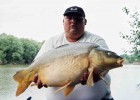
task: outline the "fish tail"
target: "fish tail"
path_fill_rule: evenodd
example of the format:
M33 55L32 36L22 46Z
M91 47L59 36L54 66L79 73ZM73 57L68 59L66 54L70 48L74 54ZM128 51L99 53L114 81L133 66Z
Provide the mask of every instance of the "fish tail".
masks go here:
M13 77L14 80L18 82L20 82L24 77L24 72L25 74L24 70L21 70L17 72Z
M27 81L29 82L22 81L24 82L19 83L17 88L16 95L17 96L18 96L22 93L27 89L31 82Z
M27 73L27 71L23 70L19 71L13 76L13 78L14 80L18 82L18 88L17 86L16 96L18 96L25 91L32 81L30 81L30 77Z

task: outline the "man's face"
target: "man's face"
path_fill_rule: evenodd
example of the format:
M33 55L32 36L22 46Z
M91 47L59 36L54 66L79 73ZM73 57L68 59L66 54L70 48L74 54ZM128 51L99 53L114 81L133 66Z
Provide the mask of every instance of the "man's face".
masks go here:
M67 36L72 37L78 38L79 37L84 33L84 29L86 24L86 19L83 17L79 15L66 15L65 17L64 15L63 26L64 24L64 29L66 33Z

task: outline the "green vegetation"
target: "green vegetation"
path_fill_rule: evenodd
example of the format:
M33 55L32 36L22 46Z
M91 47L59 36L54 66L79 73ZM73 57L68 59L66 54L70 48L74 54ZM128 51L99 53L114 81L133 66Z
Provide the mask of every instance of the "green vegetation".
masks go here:
M0 63L1 65L6 64L30 64L33 60L40 48L42 44L43 43L39 42L36 41L23 38L18 39L20 38L15 37L12 35L8 35L4 33L0 34ZM134 11L134 13L130 12L130 10L125 7L124 6L123 11L129 17L130 17L129 25L130 25L129 33L121 33L121 38L125 39L132 47L132 50L128 51L124 51L126 52L122 55L121 56L125 59L125 63L136 63L134 62L140 63L140 22L139 13L138 11Z
M31 63L39 50L42 44L42 43L36 41L23 38L19 39L20 38L15 37L12 35L8 35L4 33L0 34L0 64L27 64Z
M125 7L124 6L123 10L127 15L128 16L132 19L129 21L130 29L129 28L130 33L121 33L121 37L127 41L132 47L132 50L128 51L126 51L126 53L128 52L131 54L129 55L126 54L122 55L126 60L126 63L140 63L140 22L139 13L138 11L134 11L134 13L131 13L130 10Z
M140 56L139 56L132 54L133 55L122 54L121 57L123 57L125 61L125 64L140 64Z

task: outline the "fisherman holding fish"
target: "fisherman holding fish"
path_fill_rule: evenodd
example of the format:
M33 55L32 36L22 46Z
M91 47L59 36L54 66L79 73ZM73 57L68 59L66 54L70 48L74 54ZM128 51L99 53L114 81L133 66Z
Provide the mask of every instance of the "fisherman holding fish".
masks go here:
M76 42L86 42L95 43L99 45L104 48L108 49L108 47L104 39L101 37L95 34L85 31L85 26L87 23L87 22L84 10L80 7L76 6L73 6L66 9L63 15L64 15L63 21L64 31L62 34L55 36L46 41L45 42L38 53L34 60L35 60L45 52L52 49L59 47L66 44L70 44ZM81 84L78 84L74 89L72 93L67 96L64 96L63 93L53 93L59 88L52 87L48 87L46 90L46 96L47 100L114 100L111 95L110 85L111 81L108 71L104 73L104 77L105 81L104 80L100 80L98 76L94 73L94 81L95 83L93 87L87 87L89 86L85 85L87 80L88 74L89 73L85 73L81 79L82 80L79 80ZM35 83L37 83L39 88L43 87L43 86L42 82L38 79L37 74L34 79ZM106 81L108 84L108 85L104 82Z
M85 14L82 8L77 6L73 6L66 9L63 15L64 15L63 23L64 27L64 32L61 34L51 38L44 43L39 52L30 66L24 69L17 71L13 78L18 84L16 94L17 97L24 92L28 87L31 83L31 86L35 85L39 88L46 87L45 91L46 100L114 100L111 95L110 86L110 77L108 73L109 70L123 66L123 58L116 54L116 53L109 50L104 39L99 36L84 30L87 22L85 18ZM30 100L32 97L27 98L27 100Z

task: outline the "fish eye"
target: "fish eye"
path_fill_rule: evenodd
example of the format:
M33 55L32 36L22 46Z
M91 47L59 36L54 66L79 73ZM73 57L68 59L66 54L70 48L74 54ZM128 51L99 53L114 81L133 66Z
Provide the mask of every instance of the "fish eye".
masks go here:
M110 56L113 54L111 52L107 52L107 55Z
M110 56L112 54L109 52L107 52L107 55Z

